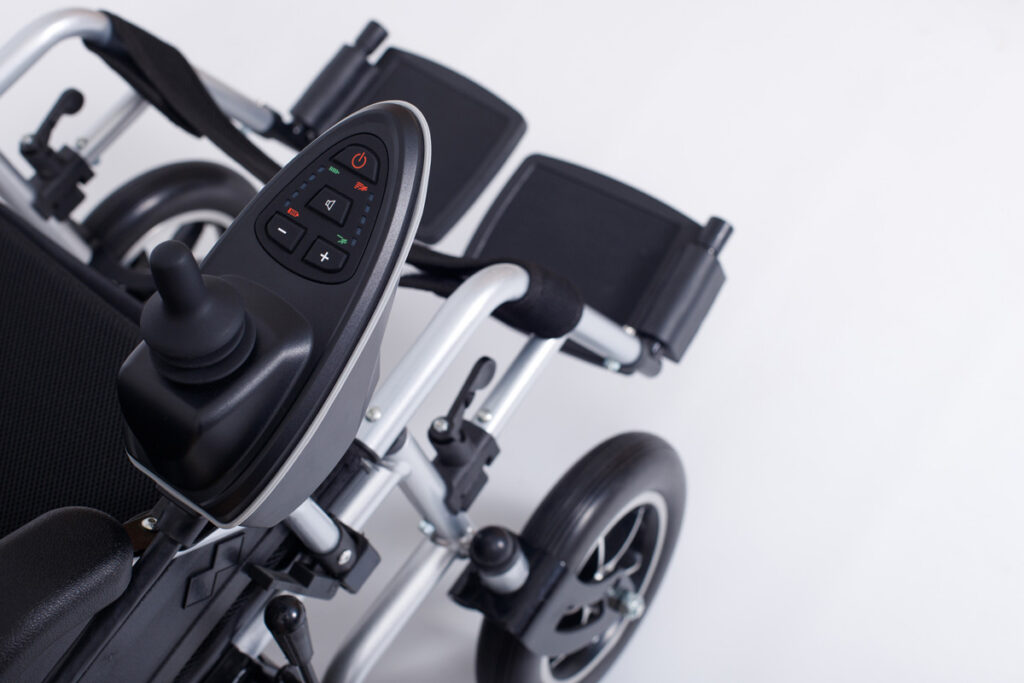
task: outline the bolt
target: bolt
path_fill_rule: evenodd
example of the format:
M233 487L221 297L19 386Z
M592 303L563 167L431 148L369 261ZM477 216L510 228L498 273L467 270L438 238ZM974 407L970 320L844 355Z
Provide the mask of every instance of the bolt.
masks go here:
M444 433L448 432L450 426L448 421L445 417L440 417L435 419L432 423L432 429L436 432L440 433Z
M145 529L151 531L155 530L158 521L156 517L148 516L141 520L141 526Z
M605 359L603 363L604 367L609 370L613 372L618 372L621 368L621 363L613 359Z
M340 566L346 565L352 558L354 552L350 549L346 549L340 554L338 562Z
M366 415L366 419L371 422L375 422L382 418L382 410L376 406L372 406L367 410Z
M420 531L426 536L431 537L435 534L436 530L435 526L431 523L425 519L421 519L418 526Z
M89 142L89 139L85 137L79 137L75 143L75 147L77 151L81 151L85 149Z
M643 596L635 591L622 588L615 591L612 596L609 602L611 607L623 615L629 621L634 621L642 617L645 610L646 604Z
M637 330L633 327L628 325L624 325L623 330L627 335L633 337L637 336Z
M30 134L25 134L21 139L21 145L30 145L34 142L34 137Z
M476 418L479 422L483 423L487 423L493 420L494 416L492 412L487 410L480 410L477 414Z

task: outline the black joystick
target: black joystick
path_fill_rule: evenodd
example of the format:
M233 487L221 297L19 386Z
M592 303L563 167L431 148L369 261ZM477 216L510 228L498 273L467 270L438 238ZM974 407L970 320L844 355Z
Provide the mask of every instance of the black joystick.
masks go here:
M240 367L249 357L255 342L255 335L238 291L222 278L202 275L188 247L181 242L169 241L159 245L151 252L150 265L157 291L144 306L141 318L141 333L151 351L154 365L165 378L183 384L205 384L225 378Z
M312 666L313 651L310 633L303 603L293 596L285 594L275 597L266 605L264 616L266 626L290 663L298 669L305 683L317 683L317 678Z

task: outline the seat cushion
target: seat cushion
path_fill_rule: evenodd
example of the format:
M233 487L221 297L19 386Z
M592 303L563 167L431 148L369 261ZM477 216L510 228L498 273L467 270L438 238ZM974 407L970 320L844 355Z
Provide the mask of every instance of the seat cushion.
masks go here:
M129 463L124 450L120 412L116 396L116 374L122 361L139 340L136 303L85 266L74 261L0 205L0 413L0 537L49 510L70 505L97 508L122 521L148 509L157 499L155 487Z

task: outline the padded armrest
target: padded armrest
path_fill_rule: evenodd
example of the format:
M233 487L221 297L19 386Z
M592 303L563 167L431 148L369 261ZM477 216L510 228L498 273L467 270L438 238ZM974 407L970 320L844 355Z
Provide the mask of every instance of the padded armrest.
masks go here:
M105 513L85 507L66 507L42 515L0 540L0 592L3 608L0 612L0 680L20 680L20 673L50 646L73 630L79 629L100 610L114 601L128 586L132 568L132 545L122 525Z

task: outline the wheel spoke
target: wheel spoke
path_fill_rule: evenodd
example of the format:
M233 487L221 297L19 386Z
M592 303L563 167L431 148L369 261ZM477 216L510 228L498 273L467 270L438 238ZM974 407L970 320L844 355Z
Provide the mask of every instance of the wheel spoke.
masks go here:
M598 567L598 572L603 576L615 570L622 558L634 542L639 532L643 522L646 508L640 507L637 512L636 518L626 538L614 556L605 563L599 563Z
M593 580L598 582L603 580L605 572L606 542L606 538L602 536L599 540L595 552L596 556L595 567L595 571L593 576Z

